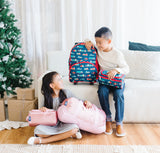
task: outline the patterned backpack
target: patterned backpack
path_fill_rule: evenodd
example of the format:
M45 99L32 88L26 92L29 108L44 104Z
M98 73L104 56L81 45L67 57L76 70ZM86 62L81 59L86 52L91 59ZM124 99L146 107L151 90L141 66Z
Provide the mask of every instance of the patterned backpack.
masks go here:
M97 51L95 47L92 47L91 50L87 50L86 46L85 48L85 43L75 43L75 45L71 50L69 60L69 80L75 84L79 82L84 82L92 84L95 83L98 78L98 73L99 71L97 57Z

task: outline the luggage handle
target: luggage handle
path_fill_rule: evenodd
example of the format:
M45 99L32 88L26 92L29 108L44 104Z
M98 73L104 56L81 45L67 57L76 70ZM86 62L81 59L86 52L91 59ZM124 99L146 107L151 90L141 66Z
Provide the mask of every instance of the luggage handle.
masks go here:
M38 111L42 112L44 111L42 111L38 109L34 109L29 112L40 112ZM56 112L55 110L51 109L47 109L45 112L53 112L51 111Z

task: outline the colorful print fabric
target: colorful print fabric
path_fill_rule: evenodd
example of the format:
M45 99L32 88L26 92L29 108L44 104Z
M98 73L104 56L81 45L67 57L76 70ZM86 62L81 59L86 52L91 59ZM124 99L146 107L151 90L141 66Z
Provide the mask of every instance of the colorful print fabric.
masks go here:
M112 86L116 88L123 88L125 75L123 74L116 74L114 78L110 80L108 78L108 73L107 75L108 71L106 70L101 70L99 73L99 79L98 80L100 84L104 84L110 86Z
M77 43L72 49L70 54L69 63L69 71L70 69L69 78L70 82L75 82L73 83L82 82L88 82L92 83L96 82L98 71L97 53L96 49L94 47L89 50L87 50L84 44L85 43Z

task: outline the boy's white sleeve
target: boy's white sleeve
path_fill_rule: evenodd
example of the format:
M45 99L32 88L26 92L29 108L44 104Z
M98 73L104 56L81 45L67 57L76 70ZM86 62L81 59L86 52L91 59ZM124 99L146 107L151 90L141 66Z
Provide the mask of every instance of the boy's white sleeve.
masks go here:
M124 55L121 53L120 52L118 59L118 68L115 68L119 73L124 74L125 74L125 75L129 73L129 67L125 60Z

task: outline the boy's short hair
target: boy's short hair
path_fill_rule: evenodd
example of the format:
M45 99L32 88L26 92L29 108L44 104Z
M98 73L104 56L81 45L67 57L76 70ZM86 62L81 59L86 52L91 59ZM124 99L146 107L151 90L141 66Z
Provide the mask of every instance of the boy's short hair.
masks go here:
M104 27L100 28L97 32L96 30L95 37L99 37L109 40L107 39L112 39L112 33L110 29L106 27Z

